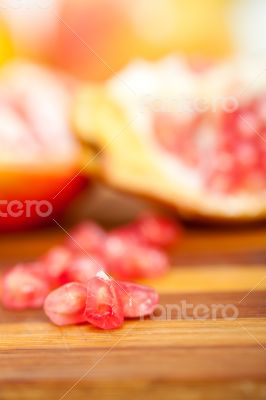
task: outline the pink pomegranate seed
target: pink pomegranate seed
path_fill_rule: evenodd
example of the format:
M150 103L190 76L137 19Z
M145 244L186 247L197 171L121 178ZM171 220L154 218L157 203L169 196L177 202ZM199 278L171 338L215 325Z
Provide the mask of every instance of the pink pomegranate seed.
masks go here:
M162 216L151 215L147 215L140 218L135 222L136 229L140 238L140 240L149 245L161 247L165 247L170 245L174 243L176 239L180 237L181 233L180 227L177 223L170 219Z
M104 273L98 273L97 276L88 281L87 286L87 295L85 315L88 322L97 327L103 329L115 329L120 327L123 323L124 318L122 301L119 295L119 291L116 286L117 284Z
M106 249L106 255L109 265L109 270L116 278L124 280L130 279L149 278L155 278L163 275L168 271L169 265L169 261L166 253L158 249L142 245L136 243L130 244L117 237L111 237L107 240Z
M86 320L84 315L86 302L86 287L79 283L73 282L64 285L50 293L45 300L44 307L45 313L51 321L55 324L60 326L74 324L82 323Z
M71 262L65 273L64 278L67 282L76 282L87 283L88 280L92 278L100 271L106 271L106 266L104 261L97 256L82 256L77 255Z
M47 278L43 271L42 265L39 263L34 263L30 264L19 264L5 273L2 279L2 304L8 309L13 309L20 310L28 308L40 308L42 305L51 288Z
M135 242L157 247L166 247L174 243L176 239L180 237L181 233L181 229L179 225L174 221L168 218L162 216L152 215L147 215L140 218L136 221L120 228L115 229L110 232L109 236L113 237L117 237L129 242Z
M67 245L73 250L78 252L85 251L89 253L100 254L102 253L106 237L106 233L100 226L93 222L89 221L80 224L74 228L71 232L71 237L67 241Z
M108 235L108 239L117 239L123 241L121 242L134 243L141 243L141 238L137 229L135 223L133 223L128 225L113 229Z
M120 295L122 299L123 304L124 318L135 318L144 316L152 314L159 300L159 296L157 292L153 289L147 286L127 282L123 282L119 281L118 284L120 288Z
M73 254L67 247L63 246L56 246L50 250L41 260L44 264L44 268L54 288L68 282L65 279L66 271L71 262L73 258Z

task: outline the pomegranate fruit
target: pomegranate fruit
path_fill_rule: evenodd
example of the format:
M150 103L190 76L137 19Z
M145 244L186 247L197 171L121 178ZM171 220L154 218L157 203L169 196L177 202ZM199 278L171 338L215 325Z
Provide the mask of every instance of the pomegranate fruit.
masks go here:
M48 318L55 324L60 326L74 324L78 324L86 321L84 311L85 313L86 297L86 287L79 283L73 282L64 285L50 293L45 300L44 307L44 311Z
M101 272L95 277L91 279L87 282L87 296L85 313L86 319L90 324L102 329L115 329L121 327L124 321L123 306L119 293L116 282L109 278L106 274Z
M100 161L100 169L103 179L114 187L159 200L175 208L186 218L201 218L228 221L260 219L266 215L266 79L261 73L265 67L259 61L229 60L219 64L211 64L198 68L183 60L173 56L156 63L141 61L135 62L100 88L84 87L77 97L74 113L74 122L80 138L84 141L108 145ZM94 107L95 112L93 121L87 117L89 107ZM134 93L120 85L119 80L127 83ZM116 135L115 142L109 139Z
M73 230L75 238L82 240L86 246L86 236L90 243L95 243L99 254L95 254L95 246L91 246L92 252L85 255L73 249L68 241L63 245L59 245L52 248L36 262L15 265L2 276L0 282L1 302L5 308L19 310L44 306L45 313L52 322L60 326L88 322L101 329L115 329L121 327L125 318L136 318L151 314L158 302L158 295L152 288L128 282L117 282L111 276L107 275L107 271L122 279L130 278L155 277L165 272L168 267L166 252L157 249L170 243L176 235L176 225L169 220L158 216L145 216L124 228L129 231L133 228L135 239L130 241L128 235L122 236L123 227L119 233L115 231L107 233L91 221L84 222ZM171 232L162 242L159 234L161 228L161 234ZM92 241L95 232L97 241ZM136 232L142 235L138 240ZM148 229L138 229L147 225ZM154 236L151 228L154 224ZM147 239L151 245L145 244Z
M71 100L76 84L69 78L35 65L24 62L11 62L0 71L0 138L1 142L0 157L0 179L1 183L0 194L1 201L0 208L1 219L0 230L11 230L25 228L47 223L62 213L73 198L85 184L86 180L83 176L77 174L79 167L80 148L73 136L69 124L69 113Z
M41 308L46 297L51 289L48 279L39 263L33 263L31 264L19 264L14 267L5 273L1 281L1 299L2 303L5 308L19 310L31 308Z
M123 310L125 318L136 318L141 317L152 314L155 308L158 303L159 299L158 293L153 289L147 286L137 284L128 282L123 282L119 281L118 285L120 289L120 295L122 299L123 306Z

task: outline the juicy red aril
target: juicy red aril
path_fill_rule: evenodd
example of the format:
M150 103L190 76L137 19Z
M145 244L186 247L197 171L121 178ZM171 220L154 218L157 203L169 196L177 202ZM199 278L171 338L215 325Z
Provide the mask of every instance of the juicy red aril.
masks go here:
M97 276L88 281L87 286L87 295L85 315L88 322L97 327L103 329L115 329L121 327L124 320L123 307L121 299L115 282L103 274Z
M178 155L188 166L195 166L200 160L200 155L197 150L195 140L196 133L202 122L202 115L196 113L191 115L187 114L180 114L175 115L167 112L156 112L153 116L153 126L154 134L160 145L166 150L174 155Z
M134 243L129 243L118 237L109 237L106 246L106 258L108 262L110 273L114 275L116 278L124 280L130 279L149 278L155 278L163 275L168 271L169 265L169 261L166 253L158 249L140 244Z
M38 263L32 264L20 264L7 271L2 278L2 304L9 309L14 309L39 308L42 306L45 299L51 288L46 276L42 271L42 266Z
M68 282L76 282L87 283L88 280L92 278L100 271L106 271L106 266L103 260L96 256L91 256L91 257L84 255L76 255L72 260L64 274L64 280Z
M241 189L253 192L259 190L264 190L266 187L266 145L265 141L266 135L266 121L259 112L261 105L266 100L262 98L253 101L248 104L241 106L233 112L229 113L222 113L220 122L221 126L220 131L221 139L218 143L215 149L216 157L219 161L215 163L215 167L213 171L207 175L207 184L216 191L231 192Z
M88 221L80 224L71 231L70 236L71 236L67 241L67 245L72 249L79 252L84 251L91 253L101 254L103 249L106 237L106 234L102 228L95 223L90 221Z
M128 282L123 282L119 281L118 285L120 289L120 294L123 304L123 310L125 318L135 318L144 316L152 314L155 308L158 303L159 297L157 292L153 289L147 286L137 284Z
M64 285L50 293L45 300L44 307L45 313L51 321L55 324L60 326L81 323L86 321L84 314L85 310L86 300L86 287L79 283L73 282Z
M59 286L67 282L65 279L67 269L71 263L73 258L73 254L69 249L64 246L56 246L49 251L41 260L44 265L45 270L53 287Z
M166 247L170 245L180 236L181 232L180 226L174 221L168 218L162 216L156 215L146 215L141 217L135 221L123 227L112 230L109 236L116 237L128 242L137 242L157 247Z
M147 215L138 219L135 223L136 228L141 241L148 244L153 246L164 247L173 244L176 239L180 236L181 232L180 226L172 220L168 218L160 216L154 215Z
M108 236L108 240L112 239L124 242L131 243L141 243L141 238L139 234L138 229L137 230L134 222L130 224L117 228L116 228L109 232Z

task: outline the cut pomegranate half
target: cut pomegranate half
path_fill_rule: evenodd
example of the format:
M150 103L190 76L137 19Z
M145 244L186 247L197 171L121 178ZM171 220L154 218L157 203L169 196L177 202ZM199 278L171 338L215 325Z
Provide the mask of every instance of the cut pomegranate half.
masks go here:
M123 306L116 283L104 273L98 273L98 275L87 282L87 295L85 315L88 322L97 327L103 329L115 329L121 327L124 321Z
M77 132L83 141L105 144L120 130L124 133L109 145L101 159L101 173L107 183L117 188L153 198L175 207L186 218L204 218L220 220L250 220L264 217L266 212L266 79L261 73L265 67L259 62L247 62L243 60L233 60L201 69L193 68L186 62L175 57L171 57L156 63L136 62L120 73L119 78L134 90L133 95L119 83L116 77L108 82L100 90L88 87L81 90L77 98L74 119ZM94 107L94 125L86 116L90 107Z
M45 313L51 321L55 324L60 326L81 323L86 321L84 313L85 312L86 296L86 287L79 283L73 282L62 286L49 294L45 300L44 307Z
M30 227L50 222L55 215L60 215L72 199L79 192L86 182L85 178L79 174L80 148L76 141L73 137L69 122L69 116L71 100L77 84L70 78L41 67L24 62L13 62L1 70L0 77L0 139L1 143L0 156L1 203L0 207L1 217L0 230L10 230Z

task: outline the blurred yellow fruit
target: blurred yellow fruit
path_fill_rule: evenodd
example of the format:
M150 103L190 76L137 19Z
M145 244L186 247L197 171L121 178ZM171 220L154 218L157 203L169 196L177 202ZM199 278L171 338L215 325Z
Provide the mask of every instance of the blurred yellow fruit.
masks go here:
M3 20L1 18L0 20L0 65L1 65L9 59L10 59L13 53L12 46L11 38L7 29L7 27Z
M191 56L199 56L205 58L220 58L228 55L231 50L231 39L227 13L230 2L223 0L133 0L64 0L55 48L55 55L56 63L83 78L92 79L103 79L110 76L124 65L134 58L138 57L151 58L158 58L170 52L176 52Z
M134 24L136 33L139 35L140 46L142 53L141 55L154 57L175 51L187 54L205 56L212 58L222 57L227 55L231 50L231 39L229 13L232 2L225 0L158 0L150 1L136 0L131 3L130 13L132 22Z
M230 29L230 8L234 1L221 0L70 0L48 0L47 7L41 9L34 7L27 9L27 13L19 13L9 12L8 16L15 40L16 50L18 54L57 65L83 79L102 80L112 75L134 58L140 57L156 59L170 52L174 52L206 58L220 58L228 55L231 50L232 40Z

